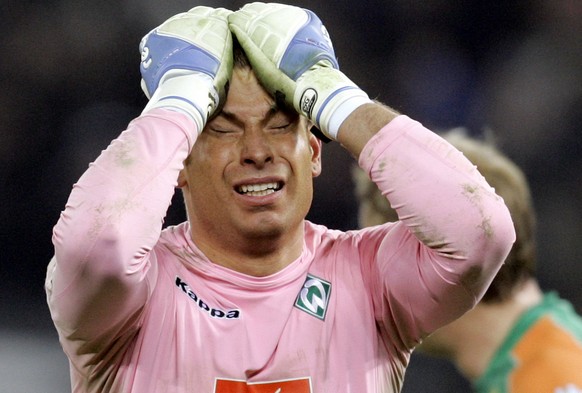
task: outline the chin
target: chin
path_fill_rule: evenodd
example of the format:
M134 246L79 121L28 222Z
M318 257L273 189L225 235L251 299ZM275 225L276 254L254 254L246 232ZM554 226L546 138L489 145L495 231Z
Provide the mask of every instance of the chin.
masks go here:
M283 235L291 227L271 217L264 217L258 220L250 220L244 223L240 228L242 233L247 237L255 240L266 239L274 239Z
M284 231L282 227L278 226L266 226L262 225L260 226L255 226L250 228L246 231L247 237L252 238L258 240L265 238L269 239L273 239L283 235Z

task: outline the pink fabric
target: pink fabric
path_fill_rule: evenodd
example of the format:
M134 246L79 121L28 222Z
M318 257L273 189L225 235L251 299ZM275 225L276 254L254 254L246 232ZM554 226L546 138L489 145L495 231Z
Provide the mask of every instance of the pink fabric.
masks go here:
M75 186L66 207L54 230L55 257L48 266L46 287L49 306L64 349L70 360L73 392L257 392L390 392L399 392L412 348L427 334L465 312L478 301L510 249L515 234L506 207L471 164L442 139L403 115L381 129L361 154L359 162L395 206L402 221L357 231L339 232L305 221L305 245L301 257L283 270L269 277L252 277L212 264L191 241L187 223L161 231L163 217L172 197L179 169L197 135L194 124L182 114L157 109L133 121L122 135L96 160Z

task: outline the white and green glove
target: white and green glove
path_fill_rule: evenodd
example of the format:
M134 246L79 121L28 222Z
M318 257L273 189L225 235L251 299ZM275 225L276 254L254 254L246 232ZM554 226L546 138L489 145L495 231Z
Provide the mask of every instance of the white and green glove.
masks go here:
M255 73L266 89L277 99L281 98L301 114L309 118L324 135L335 141L340 125L356 108L371 101L366 93L359 88L340 71L329 35L319 18L311 11L298 7L274 3L266 3L254 2L246 5L228 17L229 27L238 40L247 55Z
M161 107L185 112L193 118L198 127L198 132L202 131L208 119L225 100L227 83L231 76L233 60L232 55L232 36L228 26L227 16L233 12L225 9L200 6L172 17L143 37L140 44L141 60L140 69L142 77L141 84L143 91L150 100L143 112Z

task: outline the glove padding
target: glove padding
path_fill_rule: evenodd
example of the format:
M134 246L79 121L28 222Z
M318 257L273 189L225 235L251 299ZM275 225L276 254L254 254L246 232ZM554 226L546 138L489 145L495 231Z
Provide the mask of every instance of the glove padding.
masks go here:
M143 112L160 107L183 111L193 118L201 132L208 119L225 100L227 84L232 72L232 37L228 27L227 16L233 12L222 8L213 8L200 6L172 17L143 37L140 44L141 60L140 69L142 77L141 86L145 94L150 100Z
M274 3L264 3L257 2L248 4L228 17L229 27L238 40L247 55L255 73L266 89L277 99L282 99L301 114L307 117L329 138L335 140L341 123L359 106L370 101L368 96L340 71L329 35L321 21L313 12L298 7Z

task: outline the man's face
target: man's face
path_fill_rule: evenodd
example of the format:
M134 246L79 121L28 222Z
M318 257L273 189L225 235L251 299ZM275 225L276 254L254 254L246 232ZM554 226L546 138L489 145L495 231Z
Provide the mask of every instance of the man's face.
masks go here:
M256 239L273 238L298 231L311 205L313 192L313 178L321 172L321 142L308 131L310 125L306 119L294 113L285 112L276 106L273 98L261 87L252 71L248 69L235 68L225 104L221 112L208 123L196 142L179 180L185 196L193 238L197 241L209 242L216 247Z

